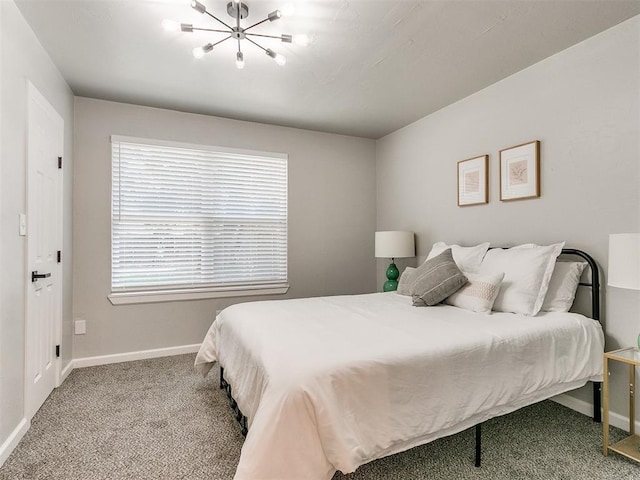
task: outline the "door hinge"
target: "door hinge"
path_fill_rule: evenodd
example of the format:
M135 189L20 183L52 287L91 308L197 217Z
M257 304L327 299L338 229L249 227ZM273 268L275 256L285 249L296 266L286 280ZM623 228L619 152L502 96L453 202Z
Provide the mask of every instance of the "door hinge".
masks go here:
M62 169L62 158L60 155L58 158L58 169Z
M56 358L59 358L60 356L60 345L56 345Z
M61 263L61 252L59 249L57 252L57 263Z

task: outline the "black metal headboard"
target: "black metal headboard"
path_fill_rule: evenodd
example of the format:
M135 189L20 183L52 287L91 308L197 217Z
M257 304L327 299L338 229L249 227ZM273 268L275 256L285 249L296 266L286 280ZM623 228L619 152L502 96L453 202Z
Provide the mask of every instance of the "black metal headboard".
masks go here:
M580 281L579 285L584 286L591 287L591 305L592 313L591 318L601 323L600 318L600 287L598 266L593 257L580 249L562 249L561 254L568 255L574 255L580 257L586 261L590 269L591 273L590 277L591 279L590 283ZM593 382L593 420L599 424L601 421L601 382Z
M579 285L591 287L592 293L591 307L592 313L591 318L600 322L600 287L598 266L594 259L588 254L582 250L563 248L560 254L578 256L584 259L587 263L590 269L591 276L590 274L591 281L590 283L584 282L580 282ZM509 248L507 247L495 247L491 246L490 249L497 248Z
M590 277L591 281L590 283L584 282L580 282L579 285L591 287L592 293L591 297L592 299L591 304L592 314L591 318L600 322L600 287L598 266L593 258L585 252L577 249L562 249L562 254L579 256L585 260L589 266L591 273Z
M600 318L600 287L598 266L594 259L590 255L583 251L576 249L562 249L561 254L570 255L574 255L580 257L586 261L591 271L591 283L580 282L579 285L591 287L591 303L592 313L591 318L601 323ZM597 423L601 423L601 387L602 383L594 381L592 384L593 412L593 420Z

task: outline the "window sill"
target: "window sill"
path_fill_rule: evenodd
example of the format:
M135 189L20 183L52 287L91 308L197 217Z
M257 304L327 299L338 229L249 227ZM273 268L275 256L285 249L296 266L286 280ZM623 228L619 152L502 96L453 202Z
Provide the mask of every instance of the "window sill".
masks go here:
M247 296L268 295L279 295L287 293L289 287L288 283L266 287L224 287L213 289L195 289L173 290L146 291L124 292L111 293L108 297L109 301L114 305L153 303L196 300Z

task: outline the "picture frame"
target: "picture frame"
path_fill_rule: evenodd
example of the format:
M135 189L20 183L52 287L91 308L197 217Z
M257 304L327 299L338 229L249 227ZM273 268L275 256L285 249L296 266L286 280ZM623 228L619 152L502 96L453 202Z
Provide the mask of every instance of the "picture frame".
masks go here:
M457 164L458 201L457 205L461 207L488 203L488 179L489 155L483 155L460 161Z
M540 141L537 140L530 142L503 149L499 151L500 172L500 201L504 202L517 200L521 200L540 197Z

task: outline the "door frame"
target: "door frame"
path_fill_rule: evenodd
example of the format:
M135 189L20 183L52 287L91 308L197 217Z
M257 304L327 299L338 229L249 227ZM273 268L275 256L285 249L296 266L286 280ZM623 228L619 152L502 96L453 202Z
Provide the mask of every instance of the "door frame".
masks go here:
M29 109L32 102L37 103L58 125L60 133L59 144L59 157L64 155L64 120L47 99L28 79L26 83L27 96L26 94L25 157L26 174L25 179L25 209L27 216L27 226L29 222L30 164L29 139L30 132L29 125ZM29 346L30 309L29 298L29 289L31 285L29 260L30 236L32 232L27 230L25 246L25 269L24 288L25 296L24 300L25 308L24 337L24 405L25 418L29 420L32 416L31 409L31 392L28 365L28 356L31 350ZM55 263L55 271L58 281L58 287L56 291L56 317L53 332L55 344L61 346L62 336L63 304L63 262ZM63 177L61 171L56 180L56 201L55 242L62 251L63 237ZM54 365L55 387L60 386L62 379L61 373L62 357L54 357Z

